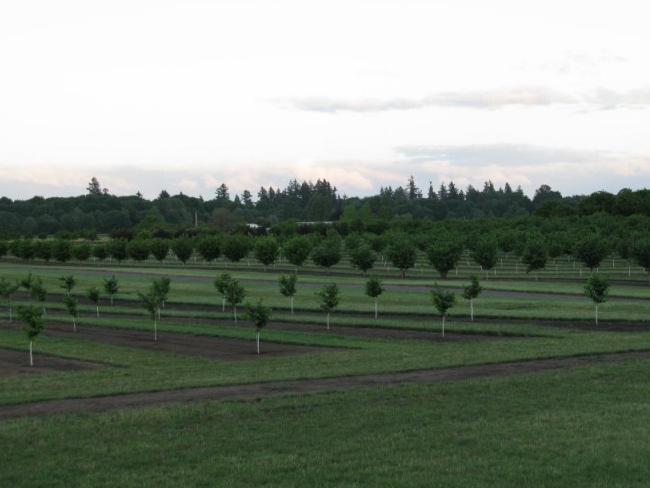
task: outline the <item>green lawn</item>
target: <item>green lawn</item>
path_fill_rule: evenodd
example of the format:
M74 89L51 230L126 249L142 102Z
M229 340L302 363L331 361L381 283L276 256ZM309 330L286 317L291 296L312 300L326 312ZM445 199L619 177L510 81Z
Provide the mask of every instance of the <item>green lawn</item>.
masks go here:
M387 486L502 487L646 487L650 476L650 363L646 361L586 368L514 378L484 380L429 386L415 386L265 399L247 402L211 403L193 406L18 420L0 424L0 436L6 448L0 473L0 487L71 487L118 486L122 487L201 486L245 487L252 486Z

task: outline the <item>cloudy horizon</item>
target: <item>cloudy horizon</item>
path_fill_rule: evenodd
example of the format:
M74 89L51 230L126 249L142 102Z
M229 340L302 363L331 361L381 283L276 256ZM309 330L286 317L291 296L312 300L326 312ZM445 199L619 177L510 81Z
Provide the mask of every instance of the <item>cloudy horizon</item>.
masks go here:
M550 1L535 9L516 1L427 2L414 0L303 2L294 1L119 0L106 4L77 0L5 2L0 7L0 65L6 75L0 78L0 195L15 199L81 195L93 176L114 195L142 194L153 199L163 190L211 199L220 183L226 183L234 196L247 189L255 195L261 186L285 188L290 180L328 179L343 195L362 196L377 194L381 186L404 186L411 174L422 189L452 181L462 189L470 184L480 189L485 181L522 187L529 197L543 183L565 195L647 188L650 181L650 138L646 137L650 111L650 77L645 52L650 39L638 1L623 0L614 7L583 1L569 2Z

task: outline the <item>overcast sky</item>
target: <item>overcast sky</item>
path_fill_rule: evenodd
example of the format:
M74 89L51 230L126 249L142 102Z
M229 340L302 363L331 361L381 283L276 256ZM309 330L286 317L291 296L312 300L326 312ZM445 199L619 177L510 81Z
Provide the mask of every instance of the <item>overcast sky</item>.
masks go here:
M215 188L225 181L233 194L270 186L285 188L290 179L327 179L349 196L376 194L381 186L405 185L411 173L422 189L452 180L462 188L491 179L497 187L508 181L530 195L543 183L567 195L650 187L650 81L648 13L641 0L540 2L465 0L326 1L70 0L0 0L0 195L15 199L82 194L93 175L115 195L143 194L152 199L162 190L213 199Z

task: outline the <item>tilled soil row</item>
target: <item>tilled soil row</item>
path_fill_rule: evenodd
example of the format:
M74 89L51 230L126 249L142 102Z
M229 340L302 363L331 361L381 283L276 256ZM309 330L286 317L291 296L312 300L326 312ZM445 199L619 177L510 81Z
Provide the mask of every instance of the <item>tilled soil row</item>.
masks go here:
M650 360L650 351L642 351L592 356L527 361L398 373L346 377L276 382L257 384L198 388L81 399L66 399L0 407L0 421L25 417L81 413L95 413L121 409L132 409L159 406L172 406L212 401L225 401L244 400L283 395L299 395L342 390L357 390L388 386L419 385L458 381L491 377L507 377L601 364L607 364L630 360Z

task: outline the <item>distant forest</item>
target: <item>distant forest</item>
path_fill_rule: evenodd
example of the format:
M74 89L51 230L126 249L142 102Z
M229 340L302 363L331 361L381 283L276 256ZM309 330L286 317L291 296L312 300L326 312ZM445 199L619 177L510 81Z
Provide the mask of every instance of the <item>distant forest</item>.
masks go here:
M498 188L489 180L479 189L472 186L460 190L453 182L435 188L430 184L422 190L411 176L404 187L382 187L377 195L362 198L341 195L331 183L324 179L311 182L291 180L286 188L261 187L255 195L246 189L241 195L232 195L225 183L215 189L214 198L207 200L182 194L170 195L165 189L151 202L138 193L131 196L113 196L94 177L89 183L85 194L74 197L34 197L28 200L12 200L4 196L0 198L0 238L10 238L52 235L62 237L77 237L94 238L98 233L129 237L144 231L158 231L171 234L199 228L227 233L243 231L251 232L249 224L256 224L262 229L289 222L336 222L364 231L380 231L396 221L439 221L447 219L491 219L533 215L543 219L560 217L587 216L598 213L616 216L650 215L650 190L623 189L616 194L600 191L588 195L564 196L547 185L541 185L530 199L519 186L514 190L508 183Z

